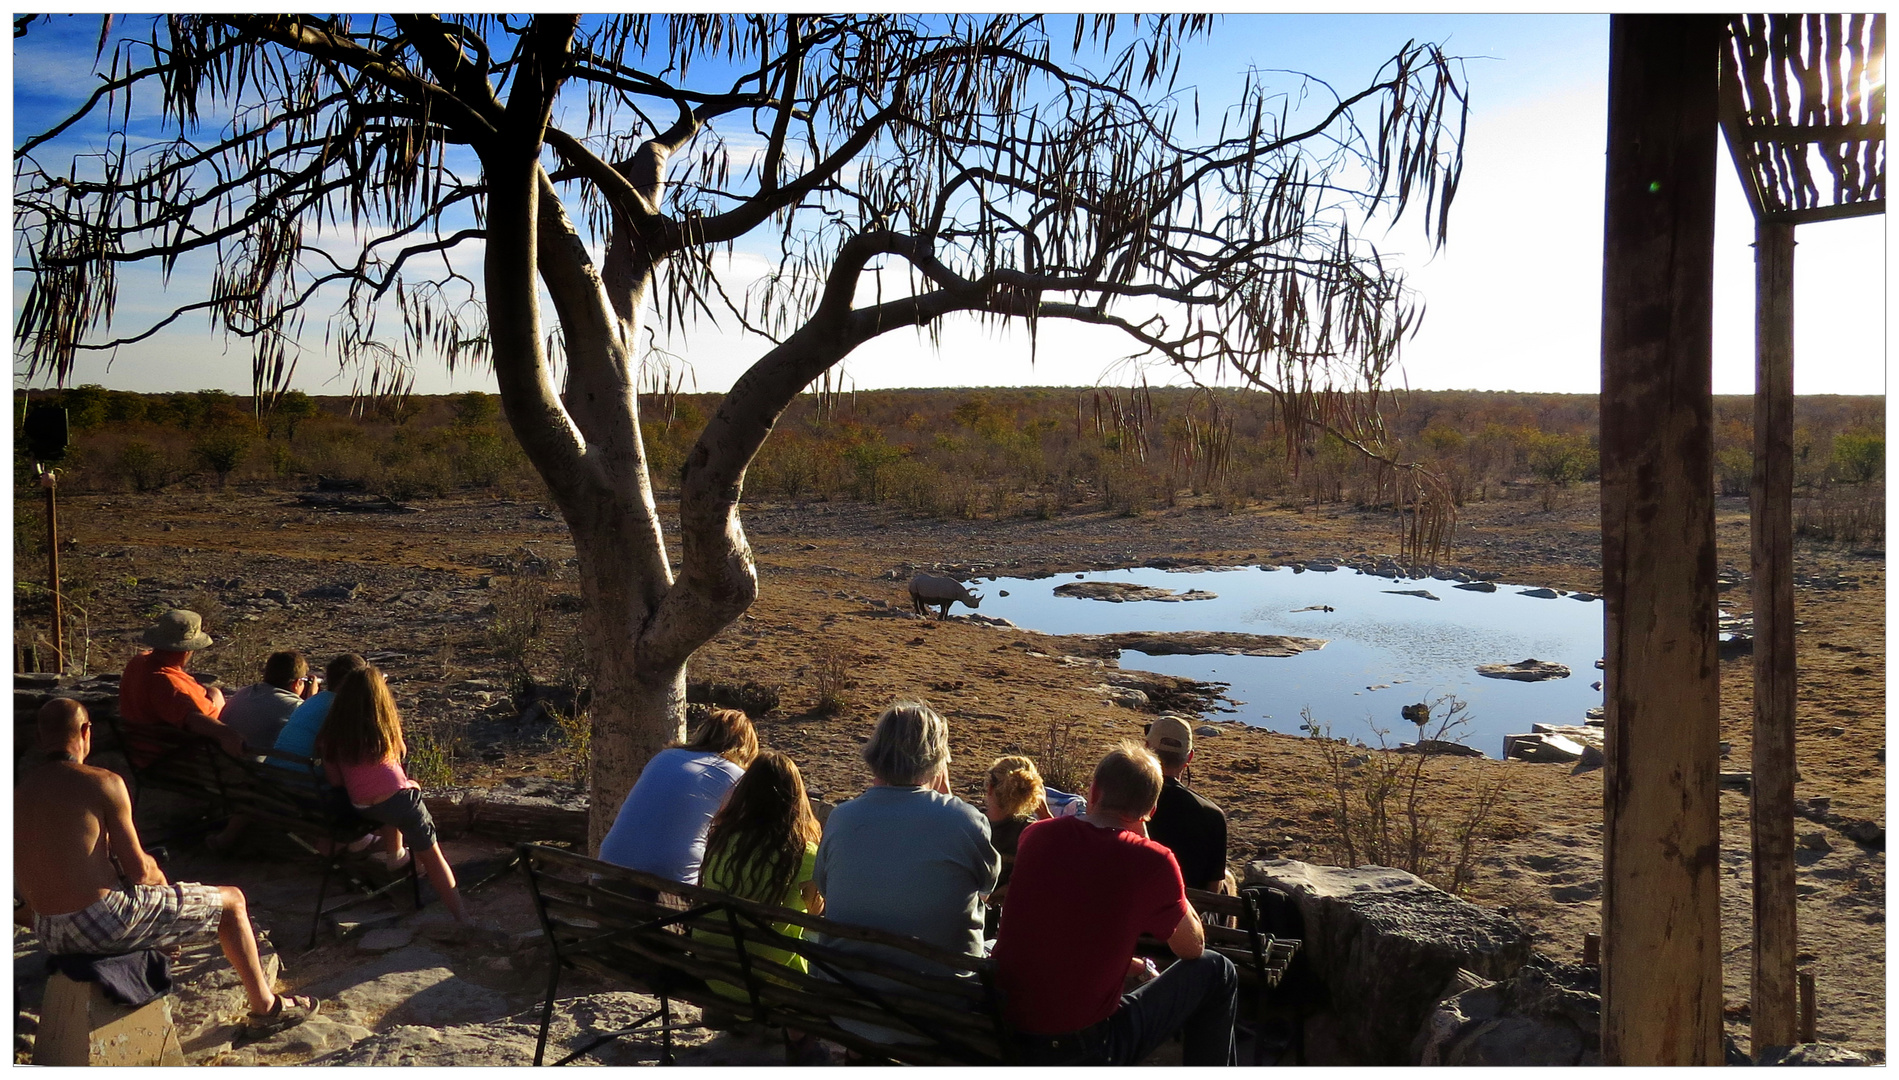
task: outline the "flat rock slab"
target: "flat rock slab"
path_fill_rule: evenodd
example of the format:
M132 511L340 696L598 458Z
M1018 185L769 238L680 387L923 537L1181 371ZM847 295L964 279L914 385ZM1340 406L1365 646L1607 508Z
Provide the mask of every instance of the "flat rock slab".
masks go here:
M1386 594L1413 596L1435 601L1441 600L1436 595L1425 589L1415 589L1411 590L1383 590Z
M1503 756L1532 763L1567 763L1579 761L1590 746L1562 735L1535 732L1530 734L1508 735L1504 739ZM1600 750L1599 742L1594 748Z
M1327 640L1314 638L1207 631L1136 631L1103 635L1068 635L1066 640L1074 651L1080 653L1110 654L1123 650L1139 652L1152 656L1175 655L1239 655L1265 657L1287 657L1322 648Z
M1475 669L1479 675L1490 678L1529 682L1534 682L1565 678L1570 677L1571 669L1565 665L1531 658L1512 664L1499 663L1480 665Z
M1473 581L1454 585L1453 587L1462 590L1487 593L1493 593L1497 591L1497 587L1493 582L1485 581Z
M411 944L415 936L413 931L403 928L393 926L371 930L363 934L356 943L358 948L367 952L387 952L403 948Z
M1191 590L1180 592L1158 587L1125 582L1071 582L1055 587L1054 595L1073 598L1098 600L1116 603L1145 601L1166 602L1198 601L1217 599L1217 594L1203 590Z
M1520 925L1491 911L1458 899L1401 870L1371 866L1349 868L1309 864L1292 860L1258 860L1247 865L1244 883L1281 889L1291 897L1303 920L1303 955L1327 989L1346 1044L1365 1065L1393 1065L1410 1063L1413 1039L1460 968L1492 980L1514 974L1530 956L1530 940Z
M291 1065L304 1063L315 1057L347 1047L372 1036L371 1029L318 1015L260 1041L225 1050L203 1063L227 1066Z
M445 1026L404 1025L389 1029L311 1062L315 1065L444 1066L531 1066L541 1013L538 1007L483 1023ZM623 1029L659 1008L656 998L630 992L611 992L556 1000L545 1061L550 1064L602 1034ZM605 1065L655 1064L659 1055L659 1035L656 1023L650 1033L613 1040L594 1049L581 1061ZM696 1052L719 1040L715 1033L698 1026L698 1009L674 1004L675 1029L674 1044L682 1063L711 1064ZM783 1063L782 1049L774 1046L774 1063Z
M455 975L448 957L426 946L412 945L392 951L348 973L299 990L323 1000L322 1013L343 1021L373 1026L383 1023L438 1025L463 1024L490 1020L509 1012L506 996Z

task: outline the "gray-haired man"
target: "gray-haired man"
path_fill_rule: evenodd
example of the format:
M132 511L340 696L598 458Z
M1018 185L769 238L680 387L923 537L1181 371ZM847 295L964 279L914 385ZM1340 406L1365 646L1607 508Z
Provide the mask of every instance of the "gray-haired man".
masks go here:
M977 808L949 793L947 726L943 718L921 702L898 702L884 712L861 752L874 777L871 788L831 812L816 857L813 884L824 897L827 919L919 938L944 950L982 955L983 898L996 887L1001 863L991 843L987 819ZM896 1042L896 1033L860 1024L866 1036ZM878 947L839 940L830 943L843 950L876 951Z

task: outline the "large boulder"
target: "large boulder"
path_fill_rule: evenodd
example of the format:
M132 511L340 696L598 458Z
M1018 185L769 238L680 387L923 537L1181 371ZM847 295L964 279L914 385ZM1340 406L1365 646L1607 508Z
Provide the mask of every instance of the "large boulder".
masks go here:
M1442 1001L1422 1025L1414 1044L1414 1060L1421 1065L1476 1066L1545 1066L1600 1065L1600 975L1597 967L1555 962L1537 956L1508 980L1468 988Z
M1512 976L1530 957L1530 941L1520 925L1493 912L1451 896L1405 871L1373 866L1350 868L1309 864L1292 860L1260 860L1247 865L1245 884L1270 886L1288 894L1304 922L1302 957L1328 992L1343 1047L1362 1064L1406 1064L1412 1060L1412 1039L1462 968L1492 981Z

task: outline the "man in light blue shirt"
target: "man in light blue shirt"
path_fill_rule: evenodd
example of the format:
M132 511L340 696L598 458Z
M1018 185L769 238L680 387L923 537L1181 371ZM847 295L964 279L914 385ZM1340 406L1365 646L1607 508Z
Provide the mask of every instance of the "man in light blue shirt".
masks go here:
M334 697L333 691L326 688L312 695L296 708L278 734L273 748L278 751L308 758L313 756L315 740L323 725ZM366 668L368 664L361 655L347 652L332 659L326 667L324 676L326 687L339 685L348 674Z

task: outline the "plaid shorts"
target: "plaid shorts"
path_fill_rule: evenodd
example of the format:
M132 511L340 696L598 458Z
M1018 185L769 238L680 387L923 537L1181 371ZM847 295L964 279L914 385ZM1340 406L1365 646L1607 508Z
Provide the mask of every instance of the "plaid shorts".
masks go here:
M50 954L120 954L159 948L216 934L223 912L222 894L218 886L190 883L175 883L163 886L141 885L111 892L79 912L35 917L34 932Z

